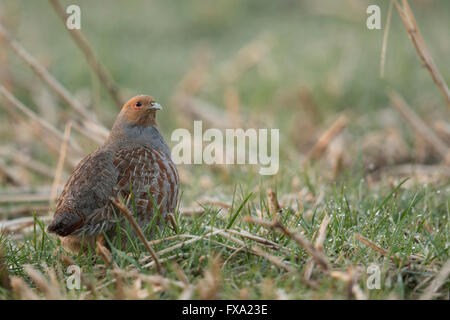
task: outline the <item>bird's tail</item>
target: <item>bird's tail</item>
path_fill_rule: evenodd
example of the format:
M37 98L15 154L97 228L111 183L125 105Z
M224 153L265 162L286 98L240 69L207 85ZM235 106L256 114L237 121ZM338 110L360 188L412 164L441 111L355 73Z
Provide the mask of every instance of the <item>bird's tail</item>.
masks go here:
M66 211L62 210L63 211L57 211L54 216L53 220L47 228L48 232L56 234L60 236L66 236L72 234L76 230L82 226L84 221L82 214L78 214L70 210Z

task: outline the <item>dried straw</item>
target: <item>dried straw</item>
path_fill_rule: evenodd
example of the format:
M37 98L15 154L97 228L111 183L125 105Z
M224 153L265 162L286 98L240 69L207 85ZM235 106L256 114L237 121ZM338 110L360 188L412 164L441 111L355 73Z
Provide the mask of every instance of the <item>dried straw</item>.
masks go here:
M115 83L111 76L103 66L100 61L96 58L92 48L86 38L80 30L76 29L71 30L67 29L69 34L82 51L87 61L95 73L101 81L119 108L122 108L123 103ZM63 9L58 0L49 0L52 6L65 25L67 17Z
M433 280L430 284L425 290L421 297L418 299L423 300L428 300L432 299L436 291L447 281L448 281L450 274L450 258L444 265L434 278Z
M282 224L277 220L271 222L267 221L257 218L249 216L245 216L244 219L246 222L260 225L264 227L281 233L292 239L299 245L309 253L315 261L317 263L325 270L329 270L330 268L328 260L323 253L310 244L310 242L302 235L300 233L291 231Z
M346 116L340 115L336 120L320 137L312 148L309 152L306 157L307 160L312 159L318 159L323 152L332 140L335 137L347 126L348 120Z
M137 234L149 252L155 262L157 270L160 273L162 270L162 268L158 258L158 256L154 250L152 248L149 243L146 239L141 229L133 217L132 213L129 210L122 202L118 200L111 197L110 199L112 202L120 211L130 223Z
M66 123L64 134L64 140L61 145L60 150L59 156L53 182L49 200L49 206L52 208L56 199L57 195L58 188L63 171L65 158L67 153L68 141L70 141L70 133L72 124L71 120Z
M449 108L450 108L450 91L446 83L435 64L433 59L426 46L422 36L419 30L415 19L407 0L402 0L403 7L395 0L394 0L397 10L406 28L408 35L425 66L429 72L433 80L441 91L446 101Z
M446 163L450 163L450 148L435 134L433 130L429 128L425 122L410 108L402 97L397 93L393 91L389 91L388 94L390 98L392 103L397 110L420 136L426 141L439 153Z

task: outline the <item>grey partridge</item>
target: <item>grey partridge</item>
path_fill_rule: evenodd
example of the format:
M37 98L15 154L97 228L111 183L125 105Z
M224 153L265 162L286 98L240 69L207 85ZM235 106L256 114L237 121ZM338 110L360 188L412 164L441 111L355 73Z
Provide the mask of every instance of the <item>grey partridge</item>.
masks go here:
M47 230L59 236L63 247L69 251L78 252L84 243L93 244L96 238L104 233L113 234L117 224L124 221L118 209L114 208L110 198L121 197L126 200L128 208L136 214L138 224L143 228L149 225L155 217L155 210L159 210L160 215L154 220L160 221L159 217L164 219L168 213L174 211L177 203L179 180L177 169L171 159L170 151L163 138L156 126L156 111L163 108L150 96L141 95L130 99L122 108L105 143L95 151L82 159L69 178L58 200L54 217Z

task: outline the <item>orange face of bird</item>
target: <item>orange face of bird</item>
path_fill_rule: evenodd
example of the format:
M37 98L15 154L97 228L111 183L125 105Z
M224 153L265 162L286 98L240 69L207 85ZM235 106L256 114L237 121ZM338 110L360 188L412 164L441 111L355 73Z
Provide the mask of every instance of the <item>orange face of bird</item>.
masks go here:
M123 107L121 113L124 113L128 121L132 123L137 125L148 126L155 125L156 111L162 109L161 105L155 101L153 97L144 95L131 98Z

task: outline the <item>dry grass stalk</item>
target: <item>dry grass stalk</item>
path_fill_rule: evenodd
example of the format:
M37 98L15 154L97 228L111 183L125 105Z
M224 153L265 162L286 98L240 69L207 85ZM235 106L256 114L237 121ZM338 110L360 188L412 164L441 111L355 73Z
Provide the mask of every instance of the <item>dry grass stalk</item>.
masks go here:
M203 204L208 204L226 209L231 209L232 205L230 203L226 202L216 199L205 197L198 201L198 203Z
M240 240L232 236L223 230L218 230L212 227L207 226L206 229L218 231L218 235L219 235L237 244L242 247L246 247L247 251L253 254L264 258L273 264L283 269L288 272L292 272L296 270L285 263L277 256L272 255L254 246L251 246Z
M339 139L337 138L334 142L330 144L329 155L328 159L331 163L332 167L333 178L337 178L337 177L344 167L345 159L344 155L345 147L343 139Z
M425 289L424 293L420 296L419 300L428 300L432 299L437 290L447 281L448 281L450 274L450 258L444 265L427 288Z
M178 232L178 226L175 219L174 215L172 213L168 213L168 217L169 221L170 222L173 229L177 234Z
M50 193L49 192L43 193L31 193L19 192L21 193L9 194L0 194L0 204L3 203L11 204L15 203L34 202L48 202L49 197Z
M119 270L117 268L113 268L112 273L114 275L116 282L115 280L115 285L114 300L123 300L126 298L125 294L124 281L121 275Z
M165 238L153 240L149 241L149 244L153 246L154 245L167 241L176 240L182 238L189 238L196 237L191 235L185 234L180 234L178 235L170 236Z
M42 206L38 206L20 205L22 206L17 206L10 208L6 208L0 207L0 216L16 217L27 216L31 215L31 213L39 213L48 212L50 209L50 207L46 205Z
M149 252L155 262L157 271L159 274L162 270L162 268L157 255L150 245L148 241L146 239L141 229L133 217L132 213L129 210L122 202L118 200L111 197L110 199L112 202L120 211L130 223L140 239L143 243L146 248Z
M389 257L389 252L386 250L380 247L373 242L367 238L363 236L358 233L355 234L356 239L360 241L369 247L378 252L382 255L388 257Z
M434 123L434 128L447 143L450 144L450 123L441 120Z
M192 296L194 292L195 286L190 283L186 275L181 268L177 263L174 263L173 266L174 271L177 276L184 285L185 287L183 291L180 295L178 299L181 300L186 300L191 299Z
M61 145L60 150L59 156L53 182L49 200L49 206L53 209L57 195L57 193L63 171L65 158L67 153L68 143L70 140L70 135L72 123L70 120L66 124L64 134L64 140Z
M194 292L195 286L188 286L190 287L186 287L180 295L179 294L178 300L191 300Z
M394 2L395 1L391 0L389 6L388 12L385 29L384 31L383 38L381 55L380 66L380 77L382 78L384 77L385 63L388 35L389 35L392 12Z
M0 158L0 176L4 177L5 182L11 185L21 187L19 186L24 186L24 183L21 178L20 175L16 174L17 173L11 170L10 170L4 161Z
M115 272L124 278L131 278L140 279L154 286L155 291L161 289L167 291L171 285L180 288L184 288L184 284L180 281L173 280L168 278L166 278L160 275L146 275L136 271L129 272L119 269ZM117 279L114 279L96 288L98 290L105 287L113 283L116 283Z
M51 300L58 300L62 298L63 298L62 294L59 290L58 287L53 286L42 274L31 266L29 265L25 265L24 268L25 271L28 275L33 281L36 285L39 290L43 293L46 299Z
M389 255L388 251L380 247L373 242L369 239L363 236L358 233L355 233L355 238L363 243L372 249L378 252L382 255L389 258L391 261L395 262L397 256L395 256ZM411 255L408 257L406 257L406 264L408 264L412 262L413 261L422 261L423 259L424 258L416 255Z
M325 240L327 232L328 225L331 220L331 218L326 214L322 221L320 226L319 228L318 235L315 241L314 247L320 251L323 252L323 244Z
M351 291L351 284L352 278L349 272L351 265L347 271L348 272L338 271L334 270L330 272L330 276L345 283L346 285L346 293L347 299L350 299L351 297L352 292Z
M59 82L43 67L15 40L12 37L6 29L0 23L0 36L3 36L6 41L16 54L27 64L28 64L38 77L44 82L64 101L80 115L85 121L90 122L95 126L107 137L109 131L99 124L93 123L92 119L93 117L80 102L74 98L66 88Z
M310 281L315 265L314 259L309 259L305 267L305 270L303 274L303 280L307 282L311 282Z
M35 160L24 153L14 148L7 147L0 149L0 155L24 167L33 171L34 172L39 174L44 177L53 179L54 175L52 170L46 165L40 162Z
M395 0L394 0L397 10L406 28L408 35L421 59L425 66L429 72L433 80L439 88L443 95L449 108L450 108L450 91L446 83L435 64L433 59L426 46L422 36L419 30L415 19L407 0L402 0L403 7Z
M170 287L172 285L180 288L184 288L184 284L182 282L163 277L160 275L146 275L138 274L137 276L141 278L142 280L147 282L151 284L156 287L156 286L160 287L164 290L167 291Z
M245 246L241 246L240 248L233 249L235 250L229 255L228 256L226 260L224 262L222 267L224 268L227 262L231 260L236 254L244 250L246 250L246 247Z
M416 132L415 134L414 141L414 147L413 145L414 151L414 159L419 163L426 163L428 158L431 156L429 155L434 153L433 151L435 150L430 150L430 146L421 135Z
M348 272L350 281L348 282L348 286L349 296L352 295L358 300L367 300L367 296L364 293L360 287L358 283L359 277L357 270L351 265L350 265L347 272Z
M312 148L309 152L306 157L307 160L312 159L318 159L329 144L335 136L336 137L347 125L348 121L347 116L341 115L320 137Z
M446 163L450 164L450 148L437 136L417 114L410 108L402 97L398 94L392 91L388 92L388 93L392 103L396 108L399 112L418 134L419 134L439 153Z
M19 299L28 300L39 300L39 298L33 291L26 283L22 278L18 277L12 277L11 280L11 286L15 294Z
M116 274L120 274L123 277L133 277L142 280L144 275L134 266L130 266L131 271L127 272L118 268L115 270ZM159 260L161 264L174 259L179 258L184 258L188 257L188 253L182 253L163 258ZM112 284L117 282L117 278L116 278L94 288L97 291L102 289ZM172 284L179 287L184 287L184 282L173 281ZM148 264L141 268L151 268L155 265L154 260ZM154 283L162 279L158 276L154 276L158 278L152 278L153 280L146 282L150 282ZM167 282L171 282L172 280L166 278ZM125 293L130 291L125 288ZM129 297L129 294L125 294L125 297Z
M221 270L222 264L221 259L219 255L214 255L211 259L209 264L209 268L204 272L204 278L199 281L197 286L200 299L205 300L214 300L218 298L217 295L220 287L221 281Z
M115 83L111 76L96 57L89 43L81 31L82 30L75 29L71 30L67 29L69 34L82 51L87 61L103 84L119 108L122 108L123 103ZM64 11L58 0L49 0L54 9L65 25L67 17Z
M192 243L209 238L211 236L217 234L221 231L224 231L222 230L217 230L213 232L211 232L200 237L201 236L197 236L191 235L192 239L179 243L167 248L161 250L157 252L158 257L163 255L167 253L183 247ZM146 257L142 259L141 258L140 263L143 263L147 261L149 257Z
M234 235L240 236L240 237L252 240L266 247L276 250L281 250L287 254L291 254L292 253L290 249L282 246L274 242L262 237L257 236L248 232L244 230L240 231L232 229L229 229L225 231L227 232Z
M0 223L0 232L7 234L8 233L15 233L20 231L34 224L34 217L23 217L21 218L14 219L1 222ZM39 218L41 221L46 222L50 221L53 218L44 216Z
M322 221L318 231L318 235L317 236L314 245L315 248L321 252L323 252L323 244L325 240L327 232L327 228L331 218L326 214ZM304 281L309 282L310 279L315 266L315 264L314 259L310 259L307 263L303 277Z
M60 281L59 281L54 268L48 268L48 266L46 271L49 277L49 283L55 288L60 288L57 290L61 290L63 296L66 296L67 291L65 286L61 285Z
M115 280L115 287L114 300L122 300L126 298L125 293L124 282L121 274L122 270L119 267L115 261L113 261L111 252L105 247L104 242L105 244L105 239L102 235L96 238L96 246L95 251L102 259L105 263L106 267L112 266L112 271L111 271L114 276Z
M365 300L369 299L367 297L361 288L357 283L354 283L352 287L352 292L357 300Z
M277 219L278 217L278 213L280 210L281 209L276 195L274 191L270 189L267 192L267 196L269 208L269 212L273 218L273 219Z
M256 213L258 217L258 218L263 219L264 216L262 211L258 209L256 209Z
M243 221L260 225L268 229L274 230L279 232L294 240L295 242L309 253L318 265L319 265L326 271L330 269L328 260L324 254L311 245L309 241L302 235L300 233L291 231L282 224L277 220L271 222L263 220L249 216L245 216Z
M177 258L186 258L190 255L186 253L177 253L179 254L172 255L164 258L160 258L159 260L161 264L162 264L168 261L173 260ZM151 261L151 262L141 266L141 268L145 269L149 269L154 267L155 265L154 261ZM134 265L130 268L135 269Z
M179 279L179 280L183 282L185 286L189 286L190 285L189 281L187 277L181 268L177 263L174 263L173 266L174 271L177 276Z
M35 113L21 102L9 92L0 84L0 94L15 108L20 110L36 123L43 129L51 134L61 143L64 141L64 136L59 130ZM78 153L82 153L81 148L72 140L70 140L70 146L74 151Z
M358 279L359 277L357 272L354 267L350 265L347 270L347 272L337 271L331 271L330 276L334 278L342 281L346 283L347 293L347 298L350 299L353 295L358 300L367 300L366 296L359 286L358 283Z
M275 300L276 298L276 292L274 282L274 280L270 278L263 278L260 285L261 289L261 298L264 300Z
M234 252L240 249L240 248L235 247L224 243L219 241L213 240L211 240L211 243L215 244L219 246L221 246L230 250ZM224 232L226 232L225 230Z
M282 259L277 256L272 255L262 250L257 247L252 246L247 250L252 253L256 255L260 256L264 258L273 264L283 269L288 272L294 272L295 270L294 268L287 264L282 261Z
M125 287L124 290L124 296L128 299L132 300L145 299L149 299L150 293L148 290L142 288L142 279L137 277L131 285Z
M200 206L195 206L197 207L186 207L180 208L179 213L184 216L188 216L189 217L202 215L205 211L205 209Z
M105 263L107 268L108 267L113 263L112 255L110 251L104 246L104 242L105 240L103 236L99 236L96 240L96 246L95 251L102 259Z

